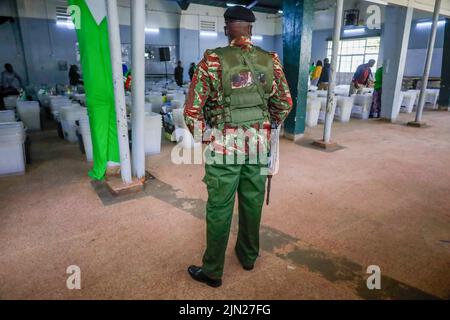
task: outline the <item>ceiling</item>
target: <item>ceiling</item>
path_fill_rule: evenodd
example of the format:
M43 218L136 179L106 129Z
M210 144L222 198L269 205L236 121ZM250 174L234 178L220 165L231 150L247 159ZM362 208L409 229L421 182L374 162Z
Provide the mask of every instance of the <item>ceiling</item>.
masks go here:
M181 9L186 10L191 3L221 7L227 7L227 3L230 3L247 6L251 6L254 11L269 13L276 13L283 8L283 0L171 0L177 2L181 8ZM417 9L432 12L435 0L384 0L389 3L404 6L411 6ZM327 11L334 8L337 0L318 0L314 1L315 12ZM449 16L450 14L450 0L443 0L441 7L441 14ZM350 4L354 5L363 1L370 3L372 0L347 0L345 4ZM376 0L375 3L380 0Z
M227 7L227 3L231 3L246 6L251 6L252 10L260 12L271 13L277 13L282 7L282 0L176 0L180 6L183 10L187 9L190 3L221 7Z
M227 3L236 4L246 6L251 6L252 10L260 12L271 13L276 13L282 9L283 4L283 0L174 0L180 5L181 9L186 10L190 3L200 4L205 5L223 7L227 7ZM315 11L320 11L329 9L335 5L335 0L318 0L314 1Z

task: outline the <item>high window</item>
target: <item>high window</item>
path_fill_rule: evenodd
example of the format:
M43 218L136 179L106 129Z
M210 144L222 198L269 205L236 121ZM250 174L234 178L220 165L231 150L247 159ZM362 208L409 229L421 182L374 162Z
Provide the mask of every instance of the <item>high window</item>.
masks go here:
M369 37L367 38L362 38L346 40L340 40L340 46L338 56L337 72L348 73L355 72L357 68L360 64L367 63L371 58L378 62L379 51L380 45L380 37ZM327 57L331 60L332 45L332 41L328 41Z

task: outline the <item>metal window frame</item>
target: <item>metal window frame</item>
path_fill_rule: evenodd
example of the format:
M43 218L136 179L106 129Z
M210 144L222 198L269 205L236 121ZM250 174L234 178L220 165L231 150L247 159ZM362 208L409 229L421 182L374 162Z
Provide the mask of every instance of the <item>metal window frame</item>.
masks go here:
M370 36L368 37L361 37L349 39L341 39L338 56L338 64L336 69L338 73L345 73L354 72L354 70L346 71L341 71L341 65L342 67L341 61L342 57L351 57L350 68L352 68L353 57L359 56L363 56L363 61L367 61L366 56L373 56L377 55L379 58L380 50L380 41L376 47L372 45L368 46L367 43L369 39L377 38L381 41L381 36ZM364 40L364 53L342 54L342 48L344 42L355 42ZM328 59L331 59L332 41L328 39L327 44L327 55ZM373 47L378 48L378 53L368 53L367 50L368 47ZM355 46L350 47L354 48Z

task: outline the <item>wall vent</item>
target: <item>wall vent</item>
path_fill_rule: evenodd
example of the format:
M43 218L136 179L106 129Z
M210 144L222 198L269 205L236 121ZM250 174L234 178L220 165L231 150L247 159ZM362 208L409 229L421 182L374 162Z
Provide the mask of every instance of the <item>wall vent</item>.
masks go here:
M199 27L200 31L215 32L217 32L217 26L216 21L206 20L201 19L200 21L200 25Z
M59 22L69 22L71 21L71 17L67 12L68 4L67 6L67 1L63 0L60 0L56 1L56 21Z

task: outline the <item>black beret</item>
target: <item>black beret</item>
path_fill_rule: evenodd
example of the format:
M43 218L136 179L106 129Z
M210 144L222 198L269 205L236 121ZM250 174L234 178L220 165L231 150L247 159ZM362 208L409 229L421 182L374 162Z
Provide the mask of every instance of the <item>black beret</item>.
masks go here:
M224 14L225 21L237 21L235 20L242 21L250 22L252 23L256 21L256 20L255 16L251 10L245 7L236 5L227 9Z

